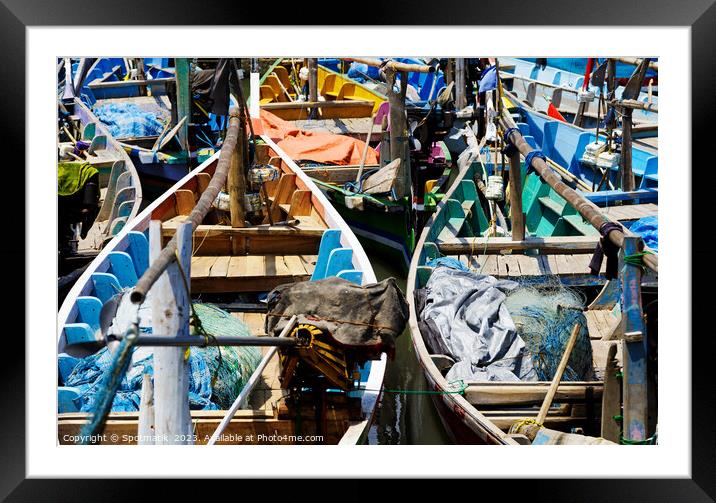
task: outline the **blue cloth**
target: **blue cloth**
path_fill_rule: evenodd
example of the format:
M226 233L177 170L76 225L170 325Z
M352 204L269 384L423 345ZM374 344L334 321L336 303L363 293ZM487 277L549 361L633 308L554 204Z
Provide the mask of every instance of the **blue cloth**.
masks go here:
M653 250L658 252L658 217L655 215L642 218L633 223L629 229L634 233L642 237L646 245Z
M461 262L453 257L439 257L430 260L426 263L430 267L437 267L441 266L459 270L464 271L469 271L469 269Z
M497 77L496 68L493 64L485 70L482 74L481 78L479 82L479 91L480 93L492 90L497 88Z
M94 112L102 123L106 125L111 135L116 138L144 137L149 136L158 136L164 130L164 125L154 113L143 110L135 104L129 103L106 103L94 107Z

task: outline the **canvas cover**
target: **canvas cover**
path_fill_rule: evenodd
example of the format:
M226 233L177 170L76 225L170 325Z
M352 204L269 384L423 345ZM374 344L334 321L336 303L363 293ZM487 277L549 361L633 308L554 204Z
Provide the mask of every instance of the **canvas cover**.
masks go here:
M394 278L389 278L378 283L360 286L338 277L331 277L322 280L287 284L279 286L270 292L267 299L269 313L266 318L266 332L275 336L279 335L292 315L297 315L298 324L304 323L311 324L328 333L343 347L352 348L370 347L373 351L383 351L392 355L395 345L395 339L404 331L408 316L408 305Z
M361 163L365 142L351 137L324 132L309 131L301 130L288 122L267 111L262 109L260 115L263 133L271 138L288 156L297 161L310 161L318 163L340 165L357 165ZM379 164L378 154L372 147L368 147L365 164L370 165Z
M447 380L492 381L535 381L537 377L530 357L504 302L508 293L519 286L515 281L499 280L491 276L476 274L439 265L432 273L424 289L418 291L417 306L421 331L425 335L433 353L444 354L456 361L446 376Z

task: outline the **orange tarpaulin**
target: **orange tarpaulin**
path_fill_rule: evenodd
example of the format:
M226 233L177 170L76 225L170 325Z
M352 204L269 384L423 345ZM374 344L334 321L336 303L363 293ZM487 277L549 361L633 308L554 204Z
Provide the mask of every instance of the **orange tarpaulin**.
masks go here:
M295 127L290 122L286 121L267 111L262 109L260 115L263 133L271 138L289 156L295 160L306 160L321 163L340 165L356 165L360 163L365 146L365 142L349 137L325 132L305 131ZM379 160L377 152L369 146L366 158L366 165L378 164Z

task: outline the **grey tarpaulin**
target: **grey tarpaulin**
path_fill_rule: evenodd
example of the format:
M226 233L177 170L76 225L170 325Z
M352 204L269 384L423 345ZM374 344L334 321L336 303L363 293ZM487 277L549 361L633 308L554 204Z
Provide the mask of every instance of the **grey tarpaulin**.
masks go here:
M508 280L498 280L493 277L438 266L432 273L426 285L421 302L420 322L433 352L440 352L453 358L456 362L446 375L447 380L536 381L537 377L529 354L504 303L506 294L518 287L518 283Z
M318 281L300 282L278 286L268 294L268 314L266 318L266 329L268 334L278 335L292 315L298 315L298 322L311 324L328 333L339 343L347 347L374 346L375 351L384 351L391 355L395 345L395 338L403 332L408 316L408 305L393 277L377 283L361 286L337 277L331 277Z

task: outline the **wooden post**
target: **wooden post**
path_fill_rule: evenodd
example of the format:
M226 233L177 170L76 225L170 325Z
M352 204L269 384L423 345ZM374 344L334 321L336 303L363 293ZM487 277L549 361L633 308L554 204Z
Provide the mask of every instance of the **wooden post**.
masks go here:
M465 58L455 58L455 106L457 110L461 110L467 106L466 91L466 75Z
M156 444L191 444L192 431L188 397L189 384L188 363L184 358L185 347L156 347L154 351L155 418ZM188 337L189 333L190 300L184 281L189 285L192 248L192 223L184 222L177 227L177 253L180 261L171 263L154 284L151 301L153 333L159 335ZM153 263L159 258L162 245L161 221L151 220L149 229L150 259ZM186 274L183 280L181 274Z
M231 162L229 170L227 182L229 194L230 210L231 226L235 228L245 226L244 197L246 190L245 174L244 169L246 165L245 160L245 138L246 134L244 121L242 116L239 126L238 138L236 144L236 148L231 157Z
M135 62L137 73L136 71L136 76L137 80L142 81L146 79L145 75L144 60L143 58L135 58ZM140 85L139 87L141 95L147 95L147 91L148 87L145 85Z
M616 72L616 63L613 58L609 58L607 65L607 83L608 99L614 99L615 84Z
M620 159L621 177L621 189L626 192L634 191L635 183L632 167L632 109L627 107L622 107L622 150Z
M188 139L188 126L190 121L191 107L191 102L189 76L189 60L186 58L175 58L176 86L176 115L177 121L184 117L187 117L179 131L177 137L188 158L190 150Z
M138 423L138 445L154 445L155 441L155 429L154 392L151 375L144 373L143 378L140 399Z
M411 181L410 178L410 168L408 158L406 160L407 136L407 123L405 113L405 95L407 88L407 72L401 72L401 88L399 92L395 92L394 87L396 79L394 70L390 67L386 67L385 72L386 80L388 87L388 95L390 107L390 148L391 162L397 159L401 159L401 165L399 169L398 182L396 185L396 194L399 199L410 194Z
M509 176L510 192L510 209L512 225L512 237L513 241L523 241L525 236L525 220L522 205L522 184L520 154L516 153L509 158L510 166Z
M317 68L318 64L316 58L309 58L308 60L309 80L308 78L309 92L309 101L314 103L318 101L318 77ZM310 118L315 119L317 115L317 108L312 108L311 111Z
M445 84L448 85L452 82L454 82L454 60L455 59L451 58L447 60L446 66L444 72L444 76Z
M647 380L647 337L642 308L641 295L641 269L636 266L624 263L622 271L622 307L623 329L623 359L624 367L623 390L623 435L625 439L633 441L642 441L648 437L647 427L648 415ZM632 255L640 251L639 246L640 238L636 236L624 236L623 256Z

